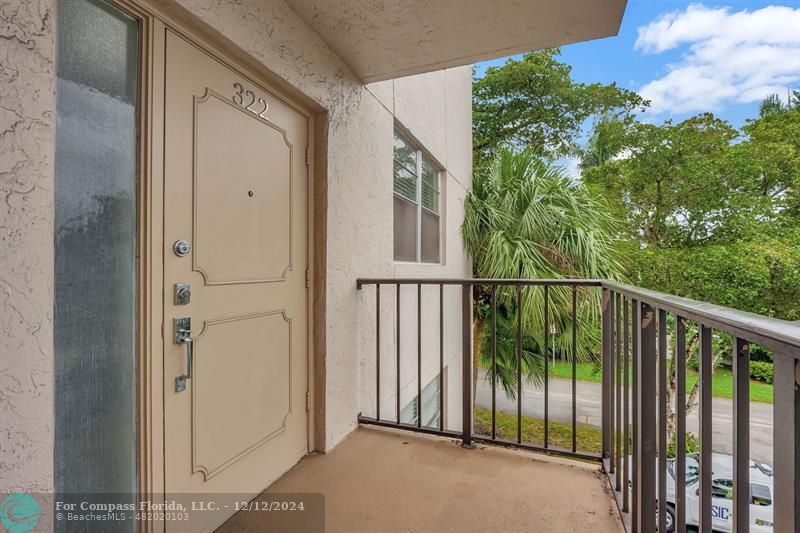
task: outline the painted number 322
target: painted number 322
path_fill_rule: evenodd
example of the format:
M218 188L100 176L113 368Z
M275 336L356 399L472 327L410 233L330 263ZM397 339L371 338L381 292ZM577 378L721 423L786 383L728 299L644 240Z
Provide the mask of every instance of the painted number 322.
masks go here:
M262 118L267 119L265 114L269 107L268 103L262 98L257 98L253 92L245 89L240 83L237 82L232 85L236 91L233 97L233 102L238 105Z

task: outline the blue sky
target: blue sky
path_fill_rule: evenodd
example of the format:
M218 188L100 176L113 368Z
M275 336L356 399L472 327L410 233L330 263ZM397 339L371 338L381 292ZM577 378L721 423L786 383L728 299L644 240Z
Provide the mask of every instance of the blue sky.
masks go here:
M653 101L653 107L642 119L657 122L669 118L680 120L703 111L711 111L738 127L757 114L758 104L764 95L776 92L785 98L787 87L800 88L800 0L765 1L755 0L728 0L721 2L692 2L681 0L629 0L619 36L562 47L562 60L573 67L573 78L582 82L616 82L621 86L638 92ZM476 65L479 76L489 65L503 64L505 58Z

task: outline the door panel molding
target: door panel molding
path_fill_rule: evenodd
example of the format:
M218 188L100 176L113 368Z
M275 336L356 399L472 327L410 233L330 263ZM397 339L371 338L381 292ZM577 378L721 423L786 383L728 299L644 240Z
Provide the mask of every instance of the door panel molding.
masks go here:
M239 105L207 86L203 95L194 97L193 168L193 240L195 251L192 255L193 269L204 277L205 285L227 285L278 282L286 281L286 274L293 270L292 258L293 248L292 236L293 224L292 190L294 186L293 161L294 147L284 129ZM220 203L225 191L214 190L211 198L200 198L201 190L219 185L213 181L220 178L219 173L205 176L206 165L226 167L241 172L253 165L241 165L242 158L257 162L259 179L252 175L253 186L262 185L262 191L251 190L249 200L241 203L246 204L255 200L261 217L269 217L258 222L270 228L272 235L284 220L289 220L286 228L280 228L287 238L286 249L281 250L275 243L264 243L260 255L261 264L251 265L251 269L242 269L242 257L258 248L258 243L246 240L246 231L255 229L242 222L238 231L224 233L208 248L220 256L237 257L238 261L226 261L225 265L202 266L201 257L205 253L204 236L210 231L219 231L220 220L202 220L206 210L213 217L211 206ZM224 126L219 110L208 108L217 104L232 112L235 120L243 118L238 124L241 129L249 129L246 142L251 142L260 132L256 130L262 126L279 135L288 150L287 154L264 152L264 147L259 147L252 153L236 152L238 146L225 146L224 150L219 149L225 143L235 139L232 131L220 131ZM269 178L280 173L270 171L270 165L281 156L285 159L276 162L288 169L288 182L284 184L271 182ZM203 114L217 113L211 121L211 139L204 139L203 126L205 122ZM275 187L285 186L286 197L277 197ZM225 272L232 264L239 268L240 272ZM262 263L279 260L283 263L267 265ZM219 252L222 247L231 248L223 253ZM280 213L283 208L288 208L288 213ZM201 225L209 229L205 231L200 230ZM254 124L259 124L257 128L249 128Z
M192 426L193 436L192 449L193 473L201 472L206 481L218 474L254 450L286 430L286 421L292 413L291 402L291 375L292 345L291 341L292 319L287 316L285 308L273 311L220 318L206 321L199 335L195 337L195 356L194 383L192 389ZM231 432L226 432L221 426L226 422L206 417L200 407L197 391L204 387L203 362L203 338L207 341L216 328L258 318L273 318L284 323L286 329L285 342L289 345L286 353L289 378L285 398L286 402L285 411L277 413L278 422L266 427L247 442L238 446L220 460L209 456L209 451L204 449L202 440L206 436L204 426L209 425L208 430L217 435L224 433L225 444L230 445L230 440L236 436ZM265 324L259 331L263 338L260 343L265 351L276 344L275 324ZM232 417L239 416L239 423L248 424L255 422L252 416L245 413L233 412L228 415ZM265 403L264 409L275 407L275 398L271 398ZM256 380L266 388L270 386L268 379ZM219 376L219 372L210 372L212 379ZM252 375L252 367L249 371L251 380L259 377ZM255 407L254 411L258 411L258 406L248 406Z

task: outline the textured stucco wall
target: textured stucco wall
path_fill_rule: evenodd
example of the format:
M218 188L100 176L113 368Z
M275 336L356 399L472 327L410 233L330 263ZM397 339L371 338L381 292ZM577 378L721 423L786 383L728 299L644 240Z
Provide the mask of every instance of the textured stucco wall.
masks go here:
M470 277L471 267L464 253L459 231L463 216L464 198L471 182L471 68L457 68L367 85L368 89L378 98L401 126L445 169L442 190L443 252L441 265L392 262L392 237L390 233L383 248L373 252L382 269L388 265L391 277ZM450 428L461 429L461 291L459 287L445 287L444 292L444 332L443 355L446 377L446 421ZM392 420L396 415L396 294L392 286L384 286L381 295L381 417ZM360 332L358 343L361 382L359 411L368 416L375 416L375 288L363 288L358 312ZM401 408L413 401L417 394L417 286L406 286L401 291L400 333L401 347ZM437 286L423 286L422 293L421 341L422 345L422 387L437 376L439 368L439 291ZM374 187L378 193L374 201L384 206L384 214L392 210L392 169L390 160ZM385 214L374 220L376 231L392 231L393 218ZM359 275L372 275L358 269Z
M325 305L326 323L315 326L325 328L325 434L318 446L330 450L355 427L357 413L369 410L374 360L374 293L355 291L355 279L360 276L466 276L470 269L456 235L471 174L470 130L470 68L461 68L363 86L326 44L281 0L175 0L180 5L327 111L326 147L327 229ZM52 279L53 275L53 156L56 0L0 0L0 492L11 490L47 491L52 489L53 417ZM395 265L392 256L392 134L396 119L446 168L445 201L446 241L445 264L437 266Z
M52 489L53 467L53 350L52 329L53 261L53 146L55 91L55 26L54 22L55 0L0 1L0 493L11 490L47 491Z
M55 48L54 0L0 0L0 493L13 490L36 491L52 491L53 463L53 350L52 335L53 253L53 164Z

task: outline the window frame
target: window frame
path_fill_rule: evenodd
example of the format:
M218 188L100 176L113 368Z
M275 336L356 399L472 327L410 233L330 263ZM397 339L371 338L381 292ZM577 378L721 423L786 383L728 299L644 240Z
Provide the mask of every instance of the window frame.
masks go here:
M404 162L398 162L393 149L392 167L393 171L393 198L396 197L403 201L413 204L415 208L415 260L398 259L395 252L393 242L393 260L397 263L402 263L420 265L443 265L443 233L442 229L443 215L443 178L445 171L440 164L422 148L420 143L416 142L409 134L396 125L393 132L393 146L398 137L414 152L415 166L414 174L415 178L415 200L411 199L396 190L395 184L396 176L396 168L398 164L405 171L412 172ZM438 244L437 259L433 261L424 261L422 257L422 237L423 209L438 218ZM423 167L423 159L428 163L435 173L433 192L437 209L434 211L425 206L423 200L423 184L424 180Z

